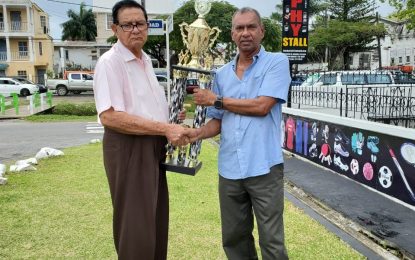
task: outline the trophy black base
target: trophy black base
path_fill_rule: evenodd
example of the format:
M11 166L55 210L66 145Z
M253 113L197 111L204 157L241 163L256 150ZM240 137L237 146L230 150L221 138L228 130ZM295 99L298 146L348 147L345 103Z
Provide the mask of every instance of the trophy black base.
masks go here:
M178 164L176 159L172 161L162 163L162 167L167 171L183 174L190 175L194 176L200 169L202 165L202 162L198 161L195 166L191 167L190 165L189 167L189 161L187 160L182 164Z

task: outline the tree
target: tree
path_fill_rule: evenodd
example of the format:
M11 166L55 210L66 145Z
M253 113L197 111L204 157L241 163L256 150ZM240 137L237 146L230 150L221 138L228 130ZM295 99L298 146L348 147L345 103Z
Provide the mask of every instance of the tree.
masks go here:
M331 19L342 21L352 22L369 21L375 19L375 13L376 7L375 0L328 0L328 11Z
M332 20L328 22L328 27L318 26L310 37L310 51L319 58L319 54L323 55L325 48L328 47L330 51L331 56L328 56L329 70L338 69L347 69L347 60L344 60L344 57L349 57L344 54L348 52L364 51L373 48L368 45L373 41L373 39L378 36L380 37L385 35L386 31L383 24L372 24L368 22L352 22L346 21Z
M94 15L91 9L86 10L84 1L80 5L79 13L76 13L73 9L68 10L67 15L70 19L67 21L61 24L63 29L62 34L62 40L81 41L94 41L97 35L97 31L95 19Z
M330 54L329 61L329 68L349 69L349 54L354 52L367 51L376 47L368 45L378 37L382 37L386 34L386 30L383 25L374 24L374 12L376 6L374 0L327 0L323 5L327 6L327 10L325 14L317 17L316 22L315 30L310 33L310 38L309 42L311 57L316 58L324 56L326 46ZM336 65L335 61L340 61Z
M415 29L415 0L400 1L394 0L388 0L389 4L396 8L397 12L392 15L392 17L396 18L402 21L408 21L408 26L407 24L408 29ZM385 2L385 0L381 0L381 2Z
M274 20L270 18L262 18L262 23L264 24L265 32L264 38L262 42L262 44L267 51L275 52L277 51L281 51L281 44L282 32L281 25L279 24Z

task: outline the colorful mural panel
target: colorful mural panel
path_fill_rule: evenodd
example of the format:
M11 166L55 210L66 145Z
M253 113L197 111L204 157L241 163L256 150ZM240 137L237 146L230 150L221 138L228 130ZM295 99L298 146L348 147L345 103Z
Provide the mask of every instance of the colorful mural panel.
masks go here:
M396 198L411 205L415 205L415 140L411 140L374 132L321 121L292 115L284 114L284 122L280 125L284 133L281 137L282 145L284 149L330 169L336 172L386 194Z

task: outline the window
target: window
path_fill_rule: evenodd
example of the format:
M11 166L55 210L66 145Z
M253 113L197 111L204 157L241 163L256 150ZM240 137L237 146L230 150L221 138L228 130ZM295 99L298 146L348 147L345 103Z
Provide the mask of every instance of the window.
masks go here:
M18 42L19 57L20 56L28 56L28 43L26 42Z
M378 74L368 74L367 76L368 84L390 84L392 83L391 76L390 78L389 74L380 74L376 73Z
M4 18L3 13L0 13L0 30L4 30Z
M167 78L161 75L156 75L158 81L161 82L167 82Z
M360 85L365 83L365 81L364 74L357 74L350 73L346 74L342 74L341 77L342 84L349 85Z
M67 50L65 50L65 59L68 60L69 58L69 51Z
M76 80L80 80L81 78L81 74L72 74L71 77L71 79Z
M38 47L39 45L39 55L43 55L43 49L42 42L39 42Z
M391 58L391 65L394 65L395 63L395 58Z
M112 19L112 15L111 13L107 13L106 18L106 28L107 30L111 30L111 25L113 24Z
M27 78L27 72L22 70L19 70L18 72L18 76L21 77Z
M410 61L410 56L406 56L406 62L409 63Z
M399 63L402 63L402 57L399 57Z
M319 78L319 82L322 82L324 86L325 85L332 85L336 84L336 79L337 75L335 74L329 73L331 74L326 74L322 75L320 79Z
M21 12L19 11L10 11L11 29L11 31L20 31L22 26L21 24L22 22L21 16Z
M46 27L46 16L40 16L40 23L42 28Z
M93 80L92 76L87 74L82 74L82 79L85 80Z
M15 85L17 84L13 81L9 80L0 80L0 84Z

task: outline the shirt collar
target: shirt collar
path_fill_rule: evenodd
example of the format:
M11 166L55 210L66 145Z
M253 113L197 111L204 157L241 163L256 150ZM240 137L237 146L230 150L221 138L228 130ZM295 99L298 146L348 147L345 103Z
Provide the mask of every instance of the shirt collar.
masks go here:
M260 56L262 56L265 52L265 50L263 46L261 44L261 47L258 53L254 55L253 59L253 63L251 64L254 64ZM237 53L237 54L233 60L232 63L232 67L234 71L235 71L238 58L239 58L239 53Z
M119 41L116 42L115 46L119 51L119 52L124 60L124 61L128 62L133 60L138 59L132 52ZM141 55L141 60L144 62L149 62L150 59L148 55L142 50L141 49L142 57Z

